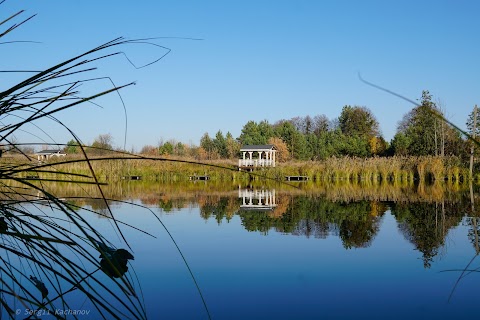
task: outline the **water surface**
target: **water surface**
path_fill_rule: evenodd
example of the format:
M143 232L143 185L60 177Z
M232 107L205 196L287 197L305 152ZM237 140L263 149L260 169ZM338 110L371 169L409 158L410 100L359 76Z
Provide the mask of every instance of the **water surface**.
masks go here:
M161 195L156 203L132 199L137 204L147 205L163 222L177 242L195 275L213 319L260 319L271 318L284 319L399 318L464 318L475 315L476 298L475 291L480 279L477 273L471 273L456 284L462 271L477 254L478 243L474 224L479 222L469 217L470 204L465 201L440 201L404 202L364 200L332 201L324 195L275 191L275 204L269 208L245 209L241 188L223 193L189 196ZM131 264L140 278L148 314L152 318L182 319L207 317L198 293L178 252L152 213L140 207L124 204L114 206L116 218L132 224L158 237L153 238L130 229L124 229L134 251L135 259ZM113 233L108 219L95 217L98 227L112 239L121 240ZM273 192L272 188L252 187L247 190ZM475 259L468 269L473 270L479 267L480 261Z
M81 208L78 212L117 248L128 248L136 258L129 262L129 271L126 276L139 282L140 286L135 285L136 295L143 297L147 315L151 319L207 319L208 316L196 287L181 256L162 224L166 227L177 243L194 274L213 319L319 319L384 318L393 319L418 318L459 319L476 316L476 290L480 281L478 273L479 231L480 222L475 208L480 207L477 197L460 186L453 190L440 185L430 186L356 185L316 186L301 184L296 187L261 184L247 186L210 184L144 185L140 182L117 184L105 189L108 198L122 201L107 201L115 218L145 232L121 224L121 229L129 244L129 249L116 230L104 200L76 199L78 190L62 189L53 191ZM79 292L68 293L71 309L91 310L90 318L95 318L95 309ZM112 282L109 276L99 273L97 277L107 284ZM82 257L72 256L76 262ZM40 318L53 318L46 314Z

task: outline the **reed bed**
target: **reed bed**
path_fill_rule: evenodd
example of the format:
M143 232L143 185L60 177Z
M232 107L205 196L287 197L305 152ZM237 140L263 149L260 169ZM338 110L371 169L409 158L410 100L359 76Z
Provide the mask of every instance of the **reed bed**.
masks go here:
M432 156L416 157L374 157L370 158L334 157L321 161L290 162L277 164L276 168L263 168L255 170L252 174L237 169L234 161L220 160L198 163L189 159L145 159L140 157L136 159L123 160L119 159L101 159L91 158L91 165L99 179L103 181L116 181L135 176L147 181L168 182L180 182L189 180L192 176L208 176L211 180L243 182L253 180L269 179L283 181L286 176L305 176L314 181L362 181L367 183L376 184L385 181L408 184L415 182L431 183L435 181L447 181L453 183L460 183L469 180L468 168L464 167L458 157L436 157ZM57 159L56 171L88 175L90 168L88 164L83 162L62 163L62 160ZM55 173L46 173L41 176L47 178L53 178ZM79 157L75 155L69 155L67 159L73 160ZM26 171L22 173L24 178L32 173ZM19 163L24 160L18 159Z

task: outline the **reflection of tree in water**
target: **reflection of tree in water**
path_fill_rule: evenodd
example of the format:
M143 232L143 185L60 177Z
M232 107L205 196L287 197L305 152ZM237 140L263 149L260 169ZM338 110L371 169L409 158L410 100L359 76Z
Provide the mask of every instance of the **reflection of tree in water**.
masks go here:
M466 219L466 223L469 227L468 232L468 238L469 240L472 244L475 250L475 254L480 254L480 218L476 217L469 217Z
M335 235L339 234L338 226L332 223L320 221L312 219L300 220L295 228L292 232L293 235L303 235L308 238L313 236L313 237L321 239L325 239L331 234Z
M182 198L162 199L158 204L165 212L190 205L199 206L201 217L207 219L214 218L220 225L224 220L229 221L237 213L244 228L249 231L267 233L272 230L279 232L308 237L320 238L324 239L331 235L340 237L345 248L364 248L370 245L378 232L384 214L389 207L397 220L399 229L406 239L412 243L422 254L425 267L429 267L434 258L443 246L448 230L460 222L469 204L459 199L448 204L440 202L434 203L419 202L413 203L372 201L368 200L358 201L331 201L322 196L314 195L299 195L277 194L277 206L272 210L249 211L240 210L241 201L237 196L236 192L232 193L236 195L224 194L197 194L188 201ZM476 221L478 227L480 221Z
M378 233L381 220L379 217L373 217L369 215L366 215L364 220L345 220L341 222L340 229L340 237L342 240L343 245L346 249L355 248L365 248L370 246L376 234Z
M104 218L107 217L111 218L111 213L108 208L111 207L112 203L111 201L107 201L103 199L86 199L85 201L85 205L90 206L92 211L94 211L98 217Z
M158 207L163 210L161 211L167 212L171 212L175 210L178 210L185 207L187 203L187 200L183 198L176 198L174 199L165 197L161 197L158 201Z
M434 258L438 253L440 248L444 246L446 237L449 230L453 227L458 225L462 219L464 210L458 203L454 205L442 203L397 203L392 205L391 211L397 220L399 230L408 241L415 245L416 249L422 253L424 267L429 269Z
M279 217L273 217L266 212L255 212L249 211L243 212L239 212L243 226L249 231L258 231L265 233L272 229L280 232L306 236L306 237L327 238L329 234L338 235L341 237L345 248L360 247L368 247L378 231L381 217L388 208L385 204L378 202L362 201L349 203L343 202L336 203L318 197L300 196L291 199L288 207L283 215Z
M200 214L204 219L208 219L212 216L214 216L218 224L220 224L224 217L227 217L227 222L229 219L228 211L227 211L229 199L226 197L221 197L218 201L214 202L206 202L205 205L200 208Z

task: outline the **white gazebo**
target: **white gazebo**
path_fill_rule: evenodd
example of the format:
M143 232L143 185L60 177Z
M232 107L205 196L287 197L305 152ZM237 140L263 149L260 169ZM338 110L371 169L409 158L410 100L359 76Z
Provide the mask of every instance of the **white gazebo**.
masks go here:
M38 161L45 161L52 157L65 157L66 155L66 153L65 153L60 150L43 150L34 154L37 156Z
M276 150L274 145L246 145L248 146L243 146L240 150L242 157L239 161L239 168L269 167L275 167L275 156Z

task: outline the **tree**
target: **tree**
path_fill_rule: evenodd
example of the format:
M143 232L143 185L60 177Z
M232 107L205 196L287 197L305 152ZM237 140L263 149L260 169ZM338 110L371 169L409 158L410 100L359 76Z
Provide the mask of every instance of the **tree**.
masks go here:
M466 122L467 131L471 136L475 135L478 139L480 136L480 109L479 111L476 105L475 105L471 113L470 113ZM473 129L475 126L475 130ZM475 125L473 124L476 123Z
M208 133L206 133L201 137L200 144L201 148L206 152L206 159L210 160L214 158L216 158L215 149L215 145L213 141L209 136Z
M174 151L174 147L172 143L173 142L168 141L164 143L159 147L159 154L162 155L172 155Z
M276 149L276 151L275 158L277 162L285 162L289 160L290 160L290 152L289 152L287 144L280 138L276 137L272 137L268 140L268 144L274 145Z
M347 105L343 107L341 114L338 119L339 128L344 136L345 142L342 149L343 149L342 154L364 157L374 154L379 154L378 149L382 149L382 153L386 147L382 143L383 138L380 137L379 132L379 126L378 122L371 111L367 107L351 106Z
M144 146L143 146L140 152L140 154L147 155L151 156L158 155L159 151L160 150L156 147L151 145L146 145Z
M314 129L314 120L308 115L304 117L295 117L290 120L290 121L299 132L306 135L307 134L311 133Z
M72 138L69 142L68 140L66 147L65 145L64 152L65 152L69 154L73 154L78 153L78 151L79 145L77 141L73 139Z
M369 142L370 154L374 156L384 156L388 147L387 143L382 136L375 136L371 138L370 138Z
M240 137L238 139L241 145L265 145L270 137L274 136L274 131L271 125L265 119L259 123L252 121L247 122L242 129Z
M206 150L202 147L201 146L197 148L196 147L194 154L195 159L200 160L207 160L209 159L209 155Z
M92 144L93 152L99 154L103 154L113 149L112 142L113 144L113 138L111 134L100 134L94 141Z
M175 144L174 149L173 151L175 155L180 156L185 156L187 152L187 148L183 143L179 142Z
M352 107L347 105L343 107L341 114L339 118L339 123L342 133L348 136L357 136L368 139L375 136L379 136L379 126L378 122L371 111L368 108L356 106Z
M219 130L216 134L215 139L212 140L214 148L218 155L222 158L228 158L228 152L227 143L225 137L224 137L222 132Z
M409 142L408 149L408 154L417 156L428 155L458 155L462 152L463 142L458 131L446 125L444 121L445 116L442 112L432 100L432 96L426 89L422 93L421 103L404 116L398 127L397 132L404 134Z
M275 130L276 136L282 139L287 145L290 153L293 158L301 160L305 160L310 158L310 154L308 152L305 136L296 129L291 122L283 120L279 122L275 125Z
M436 143L436 126L437 122L435 114L440 114L433 101L429 91L425 90L422 93L422 97L420 105L412 109L404 118L401 122L399 128L403 134L407 137L410 142L408 149L408 154L417 156L426 155L433 155L438 154L438 146Z
M266 120L262 120L258 125L258 130L261 137L261 143L258 144L266 144L269 138L273 137L274 135L274 131L272 125Z
M398 132L394 137L391 142L391 152L393 155L397 155L402 156L408 155L409 145L410 147L410 141L408 137L403 133L402 132Z
M339 129L335 130L323 132L319 135L313 152L313 156L320 159L325 159L332 156L338 156L342 155L342 151L344 147L345 136L344 136Z
M475 145L474 141L478 141L477 138L480 133L480 124L479 120L480 112L475 104L473 111L469 114L469 118L467 120L466 124L469 135L470 133L470 138L468 141L470 148L470 163L469 170L471 179L473 176L473 169L475 154ZM477 155L478 153L478 147L477 149Z
M328 118L324 115L318 115L313 118L313 131L315 134L315 135L319 136L321 133L326 132L329 130L330 122Z
M237 158L239 154L240 148L240 147L239 143L235 140L230 132L227 132L226 137L226 143L228 154L228 158L230 159Z
M366 138L359 136L353 136L341 135L340 137L342 142L340 152L342 155L346 155L354 157L366 157L370 156L370 151L369 142Z

